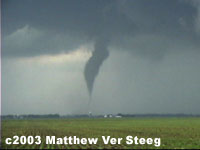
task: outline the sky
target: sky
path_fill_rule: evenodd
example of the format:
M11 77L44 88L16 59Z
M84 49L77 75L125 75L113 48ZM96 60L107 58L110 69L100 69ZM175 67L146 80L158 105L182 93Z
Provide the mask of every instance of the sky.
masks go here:
M165 0L90 0L41 0L1 0L1 11L1 82L2 114L41 114L58 113L63 115L70 114L85 114L90 111L94 114L121 113L142 114L153 113L160 114L173 113L200 114L200 67L200 1L196 0L175 0L171 1Z

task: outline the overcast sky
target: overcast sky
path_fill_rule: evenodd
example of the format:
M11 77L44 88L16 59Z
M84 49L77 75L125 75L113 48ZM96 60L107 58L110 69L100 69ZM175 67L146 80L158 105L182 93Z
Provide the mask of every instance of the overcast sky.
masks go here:
M79 114L91 112L95 114L118 113L179 113L200 114L200 0L194 0L122 0L41 0L2 0L1 12L2 18L2 114L45 114L49 113L70 114ZM90 90L92 99L90 105L88 106ZM89 64L89 69L85 69L86 64Z

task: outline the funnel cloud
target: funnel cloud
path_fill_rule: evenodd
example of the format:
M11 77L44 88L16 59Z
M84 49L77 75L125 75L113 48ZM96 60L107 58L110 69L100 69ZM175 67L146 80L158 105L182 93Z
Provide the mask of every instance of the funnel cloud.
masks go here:
M99 72L100 67L105 59L109 56L109 52L107 46L109 41L102 38L101 38L97 40L94 46L94 51L92 52L92 56L90 58L87 62L84 70L84 74L88 90L90 97L90 99L89 104L91 101L91 97L93 89L95 79Z

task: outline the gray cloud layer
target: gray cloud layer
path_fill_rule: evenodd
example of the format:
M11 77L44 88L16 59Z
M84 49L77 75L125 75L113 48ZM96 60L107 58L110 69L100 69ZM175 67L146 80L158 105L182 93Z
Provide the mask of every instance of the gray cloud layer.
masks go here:
M151 1L139 0L132 1L126 0L121 1L105 0L88 0L84 1L62 0L58 2L54 0L45 0L41 1L23 0L16 1L10 0L4 0L2 3L2 11L3 51L2 49L3 56L28 56L52 53L59 53L64 50L67 51L72 50L82 43L95 40L99 36L105 36L112 42L118 43L120 46L124 46L123 50L135 51L135 50L131 40L129 44L127 41L134 37L142 35L153 35L157 38L150 39L149 45L155 45L160 42L167 46L172 44L177 41L186 42L191 45L195 46L199 46L200 35L197 29L199 17L199 7L191 2L181 0L169 1L149 0ZM21 42L13 42L14 38L23 40ZM140 49L140 53L146 53L145 50ZM27 41L25 40L31 40L30 43L26 45ZM159 53L166 50L159 49ZM16 37L14 37L12 34L16 34ZM26 31L18 31L23 29Z

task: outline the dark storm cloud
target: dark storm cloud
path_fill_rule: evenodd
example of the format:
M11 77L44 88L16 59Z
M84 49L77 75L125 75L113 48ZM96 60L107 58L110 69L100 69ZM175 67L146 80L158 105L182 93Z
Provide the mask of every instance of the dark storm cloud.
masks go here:
M147 52L142 49L138 50L134 48L133 41L128 42L127 39L130 39L139 35L155 35L156 38L151 39L151 43L144 41L141 45L146 44L144 45L150 44L150 48L148 52L160 56L168 49L163 48L155 51L156 47L151 45L156 45L158 42L165 43L166 46L175 40L187 41L190 45L198 45L199 35L195 29L195 20L198 16L198 9L196 6L189 2L181 0L170 1L150 0L119 1L109 0L88 0L84 1L80 0L62 0L58 1L54 0L45 0L41 1L37 0L20 0L16 1L12 0L2 0L2 19L3 47L2 52L3 56L32 56L36 55L60 53L62 51L67 51L72 50L82 44L91 41L95 41L96 38L104 36L111 41L109 45L115 44L121 46L123 50L135 51L142 54ZM23 36L25 43L28 38L30 44L22 44L23 42L16 42L12 36L15 32L18 37ZM19 32L20 29L24 31Z

